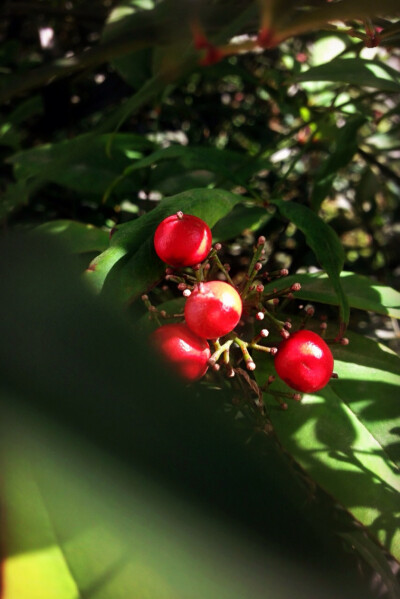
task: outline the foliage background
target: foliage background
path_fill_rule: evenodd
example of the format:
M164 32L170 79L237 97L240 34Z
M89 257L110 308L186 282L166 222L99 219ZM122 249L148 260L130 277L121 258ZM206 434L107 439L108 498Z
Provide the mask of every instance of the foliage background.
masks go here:
M387 349L399 352L400 278L399 253L399 32L397 2L368 2L308 2L309 11L300 2L229 2L131 1L123 2L13 2L1 7L0 216L3 224L2 311L3 442L3 593L5 597L114 597L129 591L132 596L265 596L266 585L285 596L335 593L340 585L342 596L399 596L396 559L398 555L399 359ZM350 348L338 348L335 357L340 378L336 385L283 414L270 407L278 439L254 433L254 422L238 421L227 389L179 389L168 379L155 380L143 341L132 340L131 324L144 310L136 298L162 275L151 248L153 226L176 205L207 219L238 279L246 268L256 234L268 237L268 270L288 268L302 284L301 300L322 303L334 329L350 308ZM212 42L224 48L234 35L256 36L261 22L275 32L277 42L263 51L233 53L215 64L199 65L204 53L193 48L193 30L200 25ZM370 26L381 33L379 46L368 49L362 38ZM261 383L271 370L265 360L256 371ZM85 287L89 281L103 293L96 302ZM303 582L292 589L288 565ZM76 277L91 264L97 268L86 273L85 286ZM121 314L120 301L131 300L129 314ZM310 562L318 563L318 574L308 568Z

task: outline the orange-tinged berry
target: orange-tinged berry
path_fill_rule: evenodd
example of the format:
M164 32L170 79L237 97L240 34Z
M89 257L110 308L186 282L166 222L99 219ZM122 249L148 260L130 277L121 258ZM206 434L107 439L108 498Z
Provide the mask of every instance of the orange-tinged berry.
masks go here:
M206 339L215 339L225 335L232 331L239 322L242 312L242 301L240 295L233 286L223 281L210 281L196 285L191 295L186 302L184 312L187 325L198 335Z

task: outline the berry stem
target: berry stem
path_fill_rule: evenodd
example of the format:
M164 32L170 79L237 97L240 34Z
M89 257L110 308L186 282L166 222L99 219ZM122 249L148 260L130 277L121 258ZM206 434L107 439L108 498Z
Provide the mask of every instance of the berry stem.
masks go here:
M211 356L209 360L209 364L215 364L219 359L222 354L224 354L224 363L229 363L229 349L235 339L228 339L222 346L218 340L213 341L214 347L214 352ZM226 358L225 354L227 354L228 358Z
M158 311L156 307L152 305L151 301L150 301L148 296L146 294L141 296L143 297L141 298L145 305L150 315L150 318L156 322L158 326L162 326L160 320L158 316Z
M210 259L215 261L216 264L220 270L224 275L229 283L234 287L236 287L235 286L229 274L224 266L221 261L215 249L212 249L210 255Z
M247 280L245 285L241 293L242 298L245 299L248 294L250 286L261 269L263 265L259 261L263 254L264 248L264 243L259 243L254 249L253 257L250 263L247 274Z

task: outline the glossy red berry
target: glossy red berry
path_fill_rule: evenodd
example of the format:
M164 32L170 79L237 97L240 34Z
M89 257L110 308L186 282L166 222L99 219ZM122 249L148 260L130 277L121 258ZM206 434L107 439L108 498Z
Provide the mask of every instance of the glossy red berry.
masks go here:
M280 378L284 381L292 388L298 391L308 393L317 391L326 386L329 381L333 371L334 360L330 349L323 339L317 334L308 330L301 330L294 333L287 339L280 343L274 362L276 371Z
M206 373L208 366L208 360L211 355L210 349L208 343L205 339L198 337L194 332L189 329L185 323L172 323L161 326L150 334L150 339L151 343L161 355L167 364L171 366L177 374L187 381L194 381L200 378Z
M157 255L166 263L176 268L195 265L203 261L210 251L212 242L212 235L209 226L201 219L195 216L179 212L166 218L158 225L155 232L154 239L154 245Z
M191 330L201 337L208 339L216 339L232 331L239 322L242 312L242 301L240 295L232 285L222 281L209 281L197 285L186 302L184 311L186 323Z

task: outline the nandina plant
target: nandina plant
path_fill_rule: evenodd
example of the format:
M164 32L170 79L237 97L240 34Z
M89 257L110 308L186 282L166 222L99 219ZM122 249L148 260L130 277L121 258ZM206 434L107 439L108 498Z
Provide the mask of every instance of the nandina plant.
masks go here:
M1 27L5 51L0 53L2 111L1 140L5 166L2 170L2 228L25 228L43 220L42 230L65 240L68 250L80 255L92 287L111 300L110 305L132 317L135 332L143 319L152 328L171 321L182 325L186 303L199 284L222 280L239 293L244 311L234 330L210 342L209 368L198 385L188 393L186 406L206 388L229 391L218 407L233 428L238 427L260 455L259 471L271 472L273 465L264 455L262 443L276 441L283 458L288 456L295 472L299 463L313 514L319 510L319 486L336 502L330 514L318 512L323 537L331 520L357 569L384 583L377 596L400 597L394 560L400 561L400 536L398 524L399 458L399 359L388 347L396 348L395 319L400 317L400 295L385 284L397 285L398 157L399 74L398 69L399 0L372 2L357 0L303 2L202 0L178 3L184 10L170 11L173 1L113 2L106 22L107 3L94 0L96 19L84 14L75 35L70 35L77 23L77 6L51 15L44 2L25 12L9 1ZM17 582L27 580L26 597L46 593L26 573L40 574L42 551L32 551L32 537L39 539L38 548L50 547L46 525L41 539L31 492L25 493L26 509L20 520L8 516L9 508L22 506L21 490L31 477L3 467L2 504L7 525L17 533L1 576L10 568ZM274 359L297 331L312 329L326 342L334 358L337 375L317 390L297 392L275 375ZM208 245L199 256L181 236L173 238L172 247L181 249L178 258L170 254L168 241L159 260L152 245L156 227L180 213L201 219L223 245L219 253ZM112 595L126 594L127 578L82 566L72 544L67 552L73 563L68 572L86 573L67 584L83 594L96 580L100 595L103 580ZM80 302L52 293L65 287L57 272L47 279L52 291L42 299L79 312ZM144 558L144 572L161 586L152 595L161 596L172 580L164 581L156 552L154 570ZM169 406L165 396L150 385L146 389L150 419L158 420L157 405ZM87 400L99 379L87 386L81 376L78 392L83 417ZM24 306L35 315L35 325L13 339L28 339L39 323L29 292ZM103 543L90 543L90 563L103 564ZM44 359L44 372L33 379L48 394L50 372ZM245 486L243 512L254 515L251 491ZM122 550L121 556L140 594L136 570ZM139 395L140 381L128 378L127 395ZM266 237L265 253L263 245L250 255L258 234ZM4 488L10 482L16 486L10 500L4 502ZM149 314L145 313L139 297L149 293ZM44 313L45 333L58 333ZM118 355L119 342L111 333L112 357ZM68 376L80 370L59 360ZM42 489L46 505L42 513L56 514ZM117 360L107 366L120 382ZM14 592L5 575L4 597ZM7 381L15 364L3 363ZM21 353L20 372L31 363ZM142 424L139 418L132 425L132 436ZM29 534L29 514L33 514L33 536ZM105 324L100 316L94 324L101 331ZM353 514L356 525L341 518ZM195 414L189 426L199 429ZM380 45L372 55L363 50ZM45 43L42 32L55 37ZM54 338L42 347L52 350ZM117 434L119 402L115 403ZM153 358L155 378L159 359ZM58 551L50 553L59 565ZM217 588L214 595L230 594ZM265 489L256 489L262 501ZM18 532L24 522L24 540ZM85 523L73 530L88 530Z
M274 361L276 371L280 378L284 381L292 388L299 391L308 393L318 391L326 386L332 376L334 363L332 352L326 343L319 335L312 331L308 330L298 330L280 343Z

